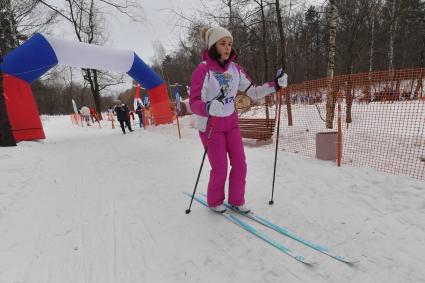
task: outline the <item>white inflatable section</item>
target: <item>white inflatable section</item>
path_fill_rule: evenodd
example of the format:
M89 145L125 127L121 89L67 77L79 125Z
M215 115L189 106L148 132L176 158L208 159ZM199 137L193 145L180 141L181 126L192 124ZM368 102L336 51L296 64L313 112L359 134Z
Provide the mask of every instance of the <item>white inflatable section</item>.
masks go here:
M58 60L58 64L79 68L86 68L104 70L127 73L131 68L134 60L134 52L129 50L125 50L78 42L48 36L43 34L43 35L49 43L54 51Z

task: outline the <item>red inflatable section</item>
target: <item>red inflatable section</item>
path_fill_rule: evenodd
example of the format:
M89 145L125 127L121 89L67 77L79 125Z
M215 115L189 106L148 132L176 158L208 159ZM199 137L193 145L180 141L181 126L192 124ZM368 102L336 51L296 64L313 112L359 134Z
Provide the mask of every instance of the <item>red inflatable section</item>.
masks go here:
M173 123L173 114L170 105L165 84L162 84L158 86L149 90L148 91L149 98L151 106L151 115L153 116L155 125L162 124Z
M7 110L14 137L16 141L25 141L45 139L44 131L40 120L38 111L32 92L30 85L26 82L15 77L3 73L3 84Z

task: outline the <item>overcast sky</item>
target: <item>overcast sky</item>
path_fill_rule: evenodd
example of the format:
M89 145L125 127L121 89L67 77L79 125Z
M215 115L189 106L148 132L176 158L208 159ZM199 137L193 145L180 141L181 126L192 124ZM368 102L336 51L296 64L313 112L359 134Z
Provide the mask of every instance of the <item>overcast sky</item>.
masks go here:
M109 38L108 45L112 47L134 50L146 63L151 64L154 53L153 45L155 41L159 41L165 48L168 52L177 49L180 36L183 39L188 30L178 26L178 17L169 10L180 11L187 16L202 8L201 0L138 0L143 8L143 14L144 20L141 22L134 22L126 16L114 10L105 15L107 27L106 27L109 32ZM50 32L54 35L64 37L69 39L76 40L75 35L71 32L69 23L64 23ZM310 4L321 4L324 0L310 0ZM121 86L120 90L130 86L130 82L125 86ZM218 1L214 1L211 5L216 5ZM58 6L60 2L53 1ZM208 3L208 1L203 2Z
M116 18L112 17L108 19L108 23L110 30L110 34L111 44L116 47L132 49L148 63L152 63L150 59L154 56L153 43L159 40L168 51L176 48L179 40L179 36L184 36L185 30L176 26L177 18L169 9L179 10L181 9L188 13L194 9L200 8L200 0L139 0L144 10L143 14L146 20L140 23L134 23L129 19L122 15Z
M154 51L153 46L155 41L159 41L165 48L168 52L177 49L179 38L184 38L185 34L188 31L177 25L178 17L170 11L171 9L177 11L183 11L185 15L190 14L196 9L200 9L201 5L200 0L138 0L143 8L143 16L144 20L141 22L135 22L124 15L115 10L110 10L110 13L105 14L106 26L109 33L109 39L107 44L112 47L133 50L148 64L152 64L152 59L154 55ZM69 23L63 22L48 32L53 35L73 40L76 40ZM119 86L117 90L122 90L130 87L132 78L128 77L128 84ZM61 6L60 2L52 1L57 5Z
M199 9L201 5L199 0L137 0L143 8L143 13L144 20L141 22L135 22L124 15L115 10L111 10L109 13L105 14L106 22L106 27L109 33L108 46L120 48L134 50L145 62L150 64L154 54L153 45L155 41L160 41L167 51L169 51L177 48L180 36L184 37L186 30L176 25L178 18L169 10L172 9L176 11L181 10L186 14L190 14L195 9ZM75 36L70 28L69 23L62 23L58 28L50 31L54 35L64 37L70 39L75 40Z

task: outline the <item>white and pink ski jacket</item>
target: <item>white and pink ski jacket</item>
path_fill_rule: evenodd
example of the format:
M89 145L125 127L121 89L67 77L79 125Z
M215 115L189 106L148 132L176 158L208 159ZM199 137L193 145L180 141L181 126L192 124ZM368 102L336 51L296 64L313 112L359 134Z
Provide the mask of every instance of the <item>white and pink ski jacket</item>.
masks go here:
M208 52L204 52L204 61L200 63L193 73L191 81L190 96L189 102L191 111L196 115L196 128L202 132L205 132L208 119L208 113L206 107L207 103L213 100L221 95L222 90L226 96L223 100L224 106L224 113L221 117L230 117L235 111L234 101L238 90L244 92L253 99L260 99L270 94L275 92L274 82L268 82L261 86L254 86L251 81L241 66L234 62L235 54L230 58L224 68L219 65L218 62L209 57Z

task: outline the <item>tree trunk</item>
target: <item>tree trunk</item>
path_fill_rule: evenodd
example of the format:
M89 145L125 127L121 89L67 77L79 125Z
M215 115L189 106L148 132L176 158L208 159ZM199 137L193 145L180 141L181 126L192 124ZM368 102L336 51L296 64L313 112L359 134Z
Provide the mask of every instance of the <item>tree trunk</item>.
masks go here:
M269 68L268 63L267 49L267 45L266 40L267 40L266 36L267 32L266 27L266 22L265 18L263 1L261 0L260 9L261 7L261 11L262 29L262 44L264 64L264 80L266 80L269 78L268 73Z
M229 9L229 17L228 26L231 31L233 28L233 17L232 4L232 0L228 0L227 4Z
M394 22L395 10L395 0L393 0L391 16L391 20L389 36L389 42L388 61L388 66L389 70L392 70L393 68L393 54L394 36L395 26Z
M96 112L99 113L101 112L100 95L100 90L98 80L98 71L94 69L88 69L84 71L86 72L86 74L85 79L89 82L90 86L90 89L94 99L95 107Z
M326 113L326 128L333 129L333 123L335 111L336 93L332 88L332 83L334 75L334 64L336 44L336 33L337 15L337 11L336 0L330 0L330 7L329 32L329 50L328 55L327 74L328 84L327 88L328 90L327 94Z
M265 18L263 0L261 0L260 3L261 14L262 26L262 47L263 51L264 67L264 81L268 79L269 78L268 73L268 58L267 53L266 34L266 22ZM269 119L269 99L267 96L265 100L266 112L266 118Z
M9 146L16 146L16 142L14 139L10 123L8 117L5 98L4 96L3 89L3 74L4 73L0 72L0 146L4 147Z
M15 29L13 28L11 16L10 11L10 0L2 0L0 7L0 66L2 63L2 58L8 51L14 47L15 43L13 34ZM9 119L6 104L4 93L3 84L3 74L1 69L0 71L0 146L16 146L16 142L13 136L12 130Z
M371 27L371 35L370 44L369 61L369 72L372 72L373 70L373 65L374 47L374 39L375 23L375 19L374 15L372 20Z
M417 82L413 96L413 99L418 99L419 97L419 92L423 93L423 79L425 76L425 70L424 72L425 64L425 34L423 34L422 37L422 48L419 57L420 65L422 69L417 80Z
M95 37L97 33L101 32L96 25L95 16L94 2L95 1L91 0L87 11L83 10L85 9L84 1L80 1L79 3L72 2L71 0L67 0L70 14L70 21L74 28L75 33L77 37L80 42L84 42L90 44L94 43ZM100 96L100 91L98 77L98 71L93 69L87 69L82 71L86 74L82 77L90 84L90 88L95 104L95 109L97 113L101 113ZM83 22L82 14L86 12L88 13L88 19L86 25ZM87 35L87 39L85 42L83 39L83 34Z
M352 121L352 110L351 112L353 99L352 88L352 75L350 74L349 78L348 78L346 94L346 120L347 128Z
M394 61L393 63L394 57L394 38L398 23L398 15L396 15L396 4L396 0L393 0L391 12L391 22L389 36L389 42L388 61L388 66L389 70L395 69L394 68ZM399 1L399 5L400 7L400 3ZM399 6L398 8L397 10L399 10Z
M321 42L320 37L320 28L318 29L316 29L316 35L315 52L316 56L315 61L315 72L314 77L316 78L320 77L320 58L321 54L320 47Z
M280 5L279 0L276 0L275 2L277 18L279 34L280 39L281 57L281 66L283 71L285 71L286 61L286 40L283 29L282 17L281 16ZM287 107L288 122L288 126L292 126L293 124L292 117L291 104L290 93L286 91L286 96L285 96ZM280 97L277 101L281 101Z
M423 68L425 68L425 30L422 36L422 48L419 56L420 58L420 66Z
M369 67L368 82L367 84L365 93L364 98L368 104L371 100L372 86L371 78L371 74L369 73L373 72L374 66L373 68L374 62L375 38L375 20L380 10L380 2L378 1L379 2L373 4L372 9L371 18L372 16L371 29L370 45L369 56Z
M17 38L17 31L16 22L12 13L10 4L10 0L1 0L0 5L0 29L1 27L0 36L1 42L0 42L2 49L0 50L1 54L0 55L3 56L9 51L13 49L19 45Z

